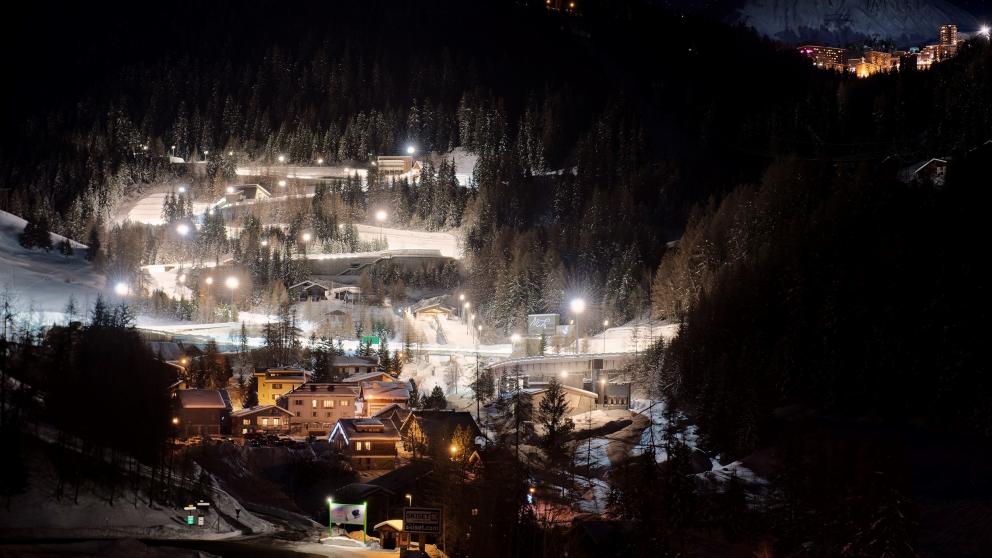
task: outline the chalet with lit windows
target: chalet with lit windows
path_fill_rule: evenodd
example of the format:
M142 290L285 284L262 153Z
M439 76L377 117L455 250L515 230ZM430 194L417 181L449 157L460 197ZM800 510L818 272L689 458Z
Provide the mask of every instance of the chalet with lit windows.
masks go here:
M277 404L278 399L306 382L311 373L298 368L271 368L263 370L256 370L255 376L257 382L258 404L263 405Z
M172 422L178 436L182 437L220 435L229 434L231 430L230 415L232 407L231 402L225 390L198 389L177 390L173 399L173 408L174 412Z
M460 411L432 410L414 410L409 413L401 424L400 431L403 450L412 453L414 457L448 455L454 447L454 452L468 452L470 456L469 461L478 461L478 439L483 435L471 413ZM455 433L460 429L467 432L470 448L459 447L453 444Z
M338 420L328 438L329 443L348 457L354 468L366 470L375 469L391 469L395 467L398 454L397 445L401 440L399 433L390 423L371 418L350 418Z
M356 401L359 391L352 385L337 383L308 383L295 388L280 399L280 403L290 414L290 427L293 432L324 436L328 434L337 422L342 419L350 419L356 417Z
M354 379L354 377L365 374L376 373L378 366L378 360L372 357L343 356L335 356L332 366L334 376L346 378L342 381L349 383L356 383L371 378L358 379Z
M410 311L416 319L428 320L432 320L436 318L448 318L454 315L456 310L444 303L450 297L444 296L440 296L422 300L410 307Z
M410 384L405 381L365 381L359 383L358 403L356 407L356 416L370 417L391 405L407 406L410 396Z
M242 435L259 432L266 433L287 433L290 428L291 413L284 408L274 405L263 405L242 409L231 414L232 432Z
M328 287L316 282L307 280L288 287L288 296L291 301L321 301L327 299Z

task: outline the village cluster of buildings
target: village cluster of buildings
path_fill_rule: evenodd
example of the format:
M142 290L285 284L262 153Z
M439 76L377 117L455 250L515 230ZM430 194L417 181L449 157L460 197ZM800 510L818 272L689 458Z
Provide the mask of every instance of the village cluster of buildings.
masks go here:
M816 45L803 45L798 48L799 53L809 58L815 66L840 72L848 72L862 78L876 74L897 71L901 69L928 69L934 64L954 57L964 39L958 36L957 25L949 24L939 27L938 42L921 48L914 47L907 50L882 51L870 50L857 57L851 57L849 50L845 48Z
M226 389L174 389L174 408L173 425L179 437L227 435L248 438L263 435L312 436L325 439L348 457L357 469L392 469L400 456L419 453L429 454L440 448L446 451L455 429L460 426L475 440L481 433L474 418L467 412L420 410L409 410L411 385L377 369L377 361L360 357L338 356L333 365L335 374L344 378L339 382L313 382L310 371L289 367L271 368L255 371L259 405L234 411ZM471 460L478 458L475 445L463 449Z

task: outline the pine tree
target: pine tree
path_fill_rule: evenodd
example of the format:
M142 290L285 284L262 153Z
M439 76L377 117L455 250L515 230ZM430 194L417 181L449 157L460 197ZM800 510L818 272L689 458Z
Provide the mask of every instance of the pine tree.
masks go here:
M423 405L426 408L437 410L441 410L446 409L448 405L444 392L439 385L435 385L431 392L430 396L426 400Z
M544 446L552 462L558 462L564 455L564 445L568 436L574 428L574 423L568 415L569 407L564 388L557 378L553 378L549 383L538 408L537 420L545 428Z
M64 237L59 243L59 250L60 254L66 257L71 257L75 254L70 240Z

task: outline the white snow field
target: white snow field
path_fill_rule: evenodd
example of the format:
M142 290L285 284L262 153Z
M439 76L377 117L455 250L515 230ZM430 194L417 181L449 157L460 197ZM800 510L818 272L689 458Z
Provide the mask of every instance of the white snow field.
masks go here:
M23 248L18 241L18 235L23 231L26 221L17 216L0 210L0 290L12 299L19 320L33 327L64 321L63 311L70 296L74 296L81 313L90 306L101 292L106 298L111 295L104 276L94 271L91 265L84 257L86 246L72 240L75 253L69 258L58 253L57 245L65 237L52 233L51 237L55 248L51 251Z

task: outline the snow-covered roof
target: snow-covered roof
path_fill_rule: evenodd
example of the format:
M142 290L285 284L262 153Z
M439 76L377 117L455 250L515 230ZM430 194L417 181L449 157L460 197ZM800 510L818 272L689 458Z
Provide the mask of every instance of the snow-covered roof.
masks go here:
M287 396L303 394L321 394L341 396L353 396L357 395L357 390L354 386L341 383L317 383L309 382L301 385L288 392Z
M288 290L293 290L299 288L307 290L315 286L328 291L328 287L314 281L306 280L289 287Z
M361 394L364 399L382 399L402 401L408 400L410 396L410 387L407 382L393 381L366 381L360 383Z
M274 410L292 417L292 412L276 405L263 405L261 406L256 406L245 408L232 412L231 417L238 418L249 416L263 412Z
M229 408L229 404L224 398L219 390L201 389L188 389L186 390L179 390L177 393L181 407L185 409L222 409Z
M371 371L363 373L354 374L343 379L342 381L346 383L352 383L357 384L362 382L375 380L382 381L391 381L384 378L391 378L388 373L376 371ZM375 364L369 363L365 363L366 365L375 366Z
M345 442L349 444L353 441L400 441L400 434L391 422L374 419L343 418L338 420L328 437L328 442L333 441L337 436L342 436Z
M392 519L390 520L383 521L374 525L373 530L379 530L385 527L388 527L398 532L403 532L403 519Z

